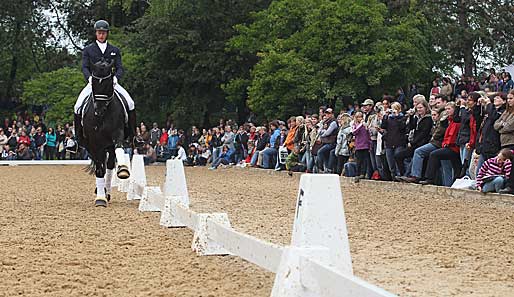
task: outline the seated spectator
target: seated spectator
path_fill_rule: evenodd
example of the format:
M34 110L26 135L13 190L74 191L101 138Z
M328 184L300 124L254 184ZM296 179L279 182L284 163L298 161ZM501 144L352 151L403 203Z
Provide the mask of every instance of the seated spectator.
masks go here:
M23 142L21 144L20 142L18 149L16 153L16 159L19 160L30 160L32 159L32 155L27 145Z
M460 127L460 123L454 121L456 109L454 102L447 103L446 110L448 117L448 126L446 129L444 138L442 144L442 148L434 150L430 154L425 175L426 180L419 182L423 184L435 184L436 175L441 165L441 160L450 160L453 168L453 180L455 180L457 174L461 171L462 165L460 159L459 148L456 144L457 135Z
M189 147L187 156L187 160L184 163L184 165L189 166L195 166L197 162L197 158L198 154L196 146L193 144L192 143Z
M423 175L423 167L425 160L430 154L433 151L437 149L442 147L442 143L446 129L448 124L447 117L442 117L444 109L434 109L431 111L431 115L433 126L431 129L431 136L430 142L415 149L411 163L411 167L410 176L406 177L400 177L401 180L407 182L419 182L419 181Z
M235 152L234 163L238 164L242 162L246 157L248 153L248 143L249 137L247 132L244 126L240 125L238 130L235 136L234 142Z
M5 144L2 152L0 155L0 159L5 160L16 160L16 154L11 148L9 144Z
M223 143L223 135L222 130L218 129L220 128L215 127L214 129L213 127L213 133L210 143L209 141L209 145L212 150L212 162L214 162L218 159L220 154L221 154Z
M183 161L183 162L187 161L187 154L183 146L179 145L178 148L176 159Z
M276 144L281 132L277 121L270 122L271 137L270 135L269 144L262 152L262 167L266 169L270 169L274 167L278 153L278 146L280 146ZM291 119L289 119L288 124L290 123Z
M168 142L168 138L169 136L167 130L164 128L162 128L161 133L161 135L159 139L159 144L163 145L161 146L166 146Z
M505 187L506 180L510 177L512 166L512 162L513 154L510 149L502 149L496 157L488 159L489 160L485 161L478 173L476 180L477 188L480 191L485 193L490 192L498 192Z
M222 151L219 158L213 163L212 163L210 168L209 169L213 170L218 168L221 164L226 165L230 164L232 160L232 156L234 152L234 151L230 149L228 145L225 145L222 147Z
M200 145L198 148L198 153L196 166L206 166L208 161L211 156L211 152L207 147Z
M167 162L165 161L171 158L171 154L169 150L166 146L161 143L158 143L155 148L156 155L158 163L159 162Z
M147 142L144 146L145 153L143 157L144 163L146 165L152 164L156 162L157 161L157 157L156 150L148 143Z
M409 175L411 166L407 166L408 170L406 172L404 165L405 160L412 158L416 149L428 143L431 138L431 131L433 126L433 122L428 104L424 99L422 102L417 104L413 110L409 111L409 125L408 123L409 136L407 148L395 154L395 160L400 171L400 175L404 176L405 174Z
M258 167L259 165L259 156L264 149L269 145L270 137L268 133L267 132L267 128L265 127L260 127L260 129L258 128L259 135L257 139L256 146L250 164L254 167Z
M247 147L247 156L245 160L245 163L250 163L254 153L258 136L257 128L256 127L252 125L250 128L248 136Z
M22 131L18 139L17 140L18 145L21 144L25 144L25 146L29 147L31 143L30 137L27 135L25 130L22 130Z

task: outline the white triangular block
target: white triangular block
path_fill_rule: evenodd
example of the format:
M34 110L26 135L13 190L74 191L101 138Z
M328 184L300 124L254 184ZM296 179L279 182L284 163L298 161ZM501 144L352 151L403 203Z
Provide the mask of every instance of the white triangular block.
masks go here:
M111 182L111 188L116 188L114 187L118 188L120 185L120 179L118 178L116 172L115 174L116 169L116 167L113 171L113 174Z
M198 225L195 231L193 240L192 245L192 250L196 252L199 255L227 255L231 253L221 246L221 245L214 241L209 237L209 233L207 221L209 220L216 223L226 227L230 227L230 222L227 213L211 213L209 214L198 214Z
M180 206L186 209L190 209L188 205L184 205L181 201L174 198L180 198L176 196L164 196L164 206L161 210L160 225L167 228L176 227L187 227L187 225L179 219L178 211L177 207L180 203Z
M306 278L303 272L304 265L302 264L304 258L313 258L323 262L329 261L330 257L330 252L328 248L324 247L293 247L291 246L284 249L277 273L276 271L274 284L272 290L271 297L307 297L322 296L317 294L316 295L317 285L313 280Z
M160 187L145 187L143 193L141 200L139 204L139 211L144 212L157 212L161 211L160 202L160 200L164 200L163 194L161 191Z
M167 160L166 164L167 168L166 173L166 177L164 187L164 193L165 197L173 197L174 200L178 200L185 206L189 207L189 198L184 168L182 161L175 159L173 160Z
M302 248L317 246L327 247L330 252L330 259L327 263L323 263L339 271L353 275L352 263L350 253L348 236L339 176L337 175L323 175L305 174L301 176L291 243L291 246Z
M127 195L127 200L140 200L142 195L143 190L146 185L146 176L145 172L144 159L143 155L134 155L132 160L131 169L131 174L129 180L129 187Z

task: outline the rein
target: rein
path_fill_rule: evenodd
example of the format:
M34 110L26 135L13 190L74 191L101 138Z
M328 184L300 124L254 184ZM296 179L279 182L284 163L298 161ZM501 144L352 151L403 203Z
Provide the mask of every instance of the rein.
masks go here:
M92 77L99 80L99 83L102 83L102 80L108 79L108 78L112 77L112 73L110 73L110 74L104 77L98 77L93 74L91 74Z

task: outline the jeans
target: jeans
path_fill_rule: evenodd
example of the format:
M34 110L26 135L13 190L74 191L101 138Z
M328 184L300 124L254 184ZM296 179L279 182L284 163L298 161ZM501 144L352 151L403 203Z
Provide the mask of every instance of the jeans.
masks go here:
M211 164L211 168L216 168L221 164L228 165L229 163L230 162L223 158L219 158Z
M374 171L378 170L377 161L376 156L377 142L376 140L372 140L370 150L369 149L371 163L371 167L372 171Z
M451 187L451 184L452 186L454 180L454 176L457 174L454 169L451 162L448 160L442 160L440 161L442 176L442 185L444 186ZM460 174L460 170L459 168L459 172Z
M407 161L412 158L414 153L413 147L412 149L408 147L395 154L394 156L396 163L396 165L399 171L401 176L406 176L410 174L410 162Z
M271 169L273 168L275 164L275 160L277 156L278 152L278 150L274 148L270 147L269 147L263 150L263 158L262 156L263 162L263 168L267 169Z
M260 151L256 150L255 150L252 156L250 164L253 166L255 166L257 162L259 154Z
M411 164L411 175L412 177L421 178L422 176L422 171L423 167L424 159L428 157L432 151L436 150L437 148L436 146L430 143L429 143L417 148L414 152L414 153Z
M212 163L216 162L220 155L222 151L222 147L217 147L213 149L212 156Z
M405 149L404 148L403 146L399 146L401 147L390 148L386 148L386 157L390 172L392 177L400 175L400 171L397 165L396 164L395 155Z
M309 149L307 149L303 156L301 160L301 163L305 164L308 172L312 172L314 165L314 159Z
M471 150L468 150L465 145L462 145L460 148L460 155L461 163L464 165L466 159L470 160L469 159L471 156ZM468 168L466 168L466 176L469 176L469 162L468 164ZM460 172L459 172L455 174L460 174Z
M329 159L330 151L335 148L336 144L334 143L330 143L332 144L324 144L318 151L317 158L318 156L318 168L320 171L330 169L329 164Z
M503 189L505 186L506 179L504 177L498 176L493 180L482 185L482 191L483 193L494 192L499 192L499 190Z

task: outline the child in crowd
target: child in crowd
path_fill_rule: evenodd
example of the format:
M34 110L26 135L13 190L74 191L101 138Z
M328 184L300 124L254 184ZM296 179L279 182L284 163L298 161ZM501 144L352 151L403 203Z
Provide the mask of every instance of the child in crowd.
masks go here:
M490 192L498 192L504 188L506 180L510 177L512 167L512 163L513 153L510 149L502 149L496 157L488 159L481 167L477 176L476 181L478 190L485 193Z
M364 178L367 170L366 165L370 161L369 159L370 157L369 152L371 141L370 137L369 132L364 122L363 112L356 112L354 116L354 122L352 126L352 132L355 138L355 155L357 166L357 173L360 178Z

